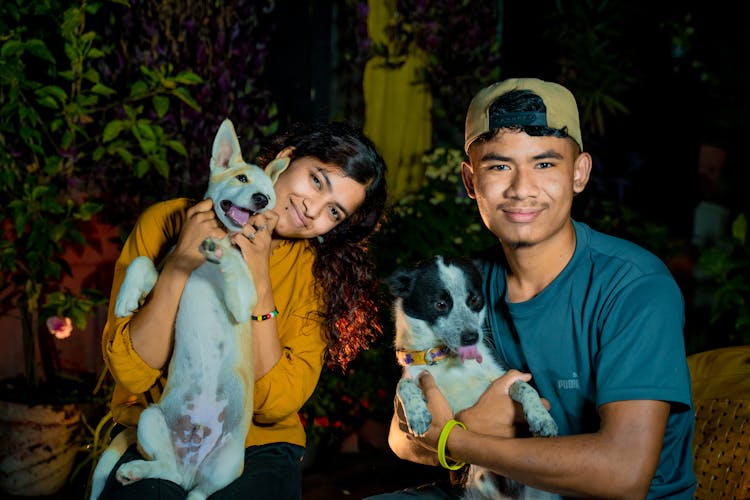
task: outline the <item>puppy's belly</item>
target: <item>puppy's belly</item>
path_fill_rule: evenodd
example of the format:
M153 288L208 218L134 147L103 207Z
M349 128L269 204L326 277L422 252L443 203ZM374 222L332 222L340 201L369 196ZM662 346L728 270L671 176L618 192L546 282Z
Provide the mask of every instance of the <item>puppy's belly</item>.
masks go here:
M252 359L252 341L249 324L235 325L230 321L225 307L217 295L214 282L190 277L181 298L175 328L175 348L169 368L168 384L159 403L171 432L177 456L188 466L199 464L224 433L238 431L246 410L245 406L249 384L245 379L252 375L252 361L248 361L246 367L240 366L240 359Z

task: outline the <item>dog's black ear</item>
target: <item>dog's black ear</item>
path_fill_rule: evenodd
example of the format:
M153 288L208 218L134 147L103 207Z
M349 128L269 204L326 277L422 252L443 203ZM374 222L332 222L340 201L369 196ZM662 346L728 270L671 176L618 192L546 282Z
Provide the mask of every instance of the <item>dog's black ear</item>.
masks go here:
M385 281L393 295L398 298L403 298L409 295L413 287L414 281L412 273L404 269L398 269L390 276Z

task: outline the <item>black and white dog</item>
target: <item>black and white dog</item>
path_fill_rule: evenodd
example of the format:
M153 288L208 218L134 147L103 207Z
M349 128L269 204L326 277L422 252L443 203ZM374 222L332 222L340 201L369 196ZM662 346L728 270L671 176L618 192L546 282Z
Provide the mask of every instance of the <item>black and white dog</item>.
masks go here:
M470 259L436 256L409 269L399 269L388 278L387 283L395 298L394 307L396 357L404 372L397 388L397 395L402 403L410 431L416 435L423 435L428 429L432 419L422 392L415 379L422 370L429 370L455 413L474 404L493 381L508 370L495 356L494 351L485 341L483 332L486 309L481 287L481 275ZM531 488L499 476L486 469L471 464L462 476L463 499L495 499L502 498L535 499L560 498L556 495ZM556 436L557 425L542 403L536 390L525 382L518 381L511 387L510 396L521 404L532 434L540 436Z

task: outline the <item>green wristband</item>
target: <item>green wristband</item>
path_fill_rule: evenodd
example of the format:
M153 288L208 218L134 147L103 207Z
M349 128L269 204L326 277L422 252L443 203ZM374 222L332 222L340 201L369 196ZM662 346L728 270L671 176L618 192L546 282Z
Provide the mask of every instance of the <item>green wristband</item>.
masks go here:
M457 425L466 430L466 426L462 423L454 419L451 419L446 423L441 432L439 437L437 450L439 463L443 467L450 470L455 470L459 469L465 465L465 462L456 462L453 464L448 464L446 460L445 449L449 435L453 428Z

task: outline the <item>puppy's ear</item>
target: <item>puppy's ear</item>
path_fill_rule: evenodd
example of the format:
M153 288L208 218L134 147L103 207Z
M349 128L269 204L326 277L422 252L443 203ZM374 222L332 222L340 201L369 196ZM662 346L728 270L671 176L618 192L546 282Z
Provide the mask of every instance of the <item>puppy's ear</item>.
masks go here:
M398 298L404 298L410 294L414 285L414 279L412 273L404 269L397 269L391 276L387 278L386 283L389 287L393 295Z
M275 183L282 172L286 170L291 161L289 157L278 157L270 162L265 168L265 172L271 179L272 183L276 184Z
M232 164L243 161L241 154L239 142L233 124L229 119L225 119L222 123L215 137L212 149L212 156L210 166L212 171L217 168L226 168Z

